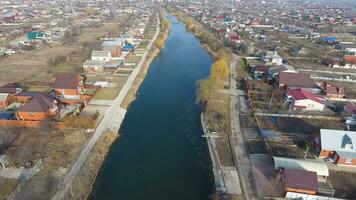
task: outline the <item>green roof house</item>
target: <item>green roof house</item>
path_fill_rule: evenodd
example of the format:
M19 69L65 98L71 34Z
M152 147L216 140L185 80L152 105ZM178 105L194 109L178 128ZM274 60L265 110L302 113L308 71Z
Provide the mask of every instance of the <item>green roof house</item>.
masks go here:
M44 38L44 33L42 32L27 32L27 38L30 40L40 40Z

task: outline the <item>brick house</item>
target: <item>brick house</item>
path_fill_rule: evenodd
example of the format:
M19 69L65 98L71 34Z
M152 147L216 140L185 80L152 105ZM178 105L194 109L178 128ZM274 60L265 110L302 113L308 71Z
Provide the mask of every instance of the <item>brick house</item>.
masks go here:
M57 101L51 97L46 94L42 93L40 93L34 97L28 102L19 107L17 111L16 112L16 116L18 120L35 121L40 121L50 119L57 116L59 110L58 108Z
M60 99L64 100L68 99L71 100L80 99L80 93L81 95L84 89L84 78L78 74L56 74L54 77L54 81L53 88L56 94Z
M353 144L356 140L356 132L354 131L335 130L327 129L320 129L320 136L316 137L314 141L316 148L319 153L319 158L328 158L337 164L343 166L356 167L356 148L354 148Z

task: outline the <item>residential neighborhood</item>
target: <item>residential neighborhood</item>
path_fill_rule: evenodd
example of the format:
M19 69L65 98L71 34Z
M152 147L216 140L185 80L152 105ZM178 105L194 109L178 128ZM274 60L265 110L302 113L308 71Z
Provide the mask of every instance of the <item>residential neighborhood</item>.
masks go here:
M156 200L205 199L224 200L285 199L300 200L323 199L331 200L356 199L356 86L356 2L352 0L269 0L83 0L79 1L57 0L0 0L0 200L49 199L53 200L78 199L140 199Z

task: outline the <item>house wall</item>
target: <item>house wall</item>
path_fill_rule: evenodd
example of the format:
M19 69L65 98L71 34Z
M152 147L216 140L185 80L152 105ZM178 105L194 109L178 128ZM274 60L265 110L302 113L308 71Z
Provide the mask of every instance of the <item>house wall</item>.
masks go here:
M326 150L321 150L319 154L319 158L334 158L335 154L335 152L334 151Z
M342 157L339 157L337 160L337 165L345 166L349 166L356 167L356 159L352 159L350 160L346 158Z
M79 95L79 93L78 89L64 89L56 88L54 89L57 94L60 94L64 96L68 95L69 96L75 96Z
M305 100L295 100L294 108L295 107L304 107L303 111L323 111L325 106L323 104L307 99Z
M317 194L317 191L311 190L302 189L289 187L287 187L284 189L288 192L292 192L301 193L308 194L312 195Z
M8 95L6 99L4 101L0 101L0 108L5 108L15 101L15 98L13 96L9 95Z
M40 121L48 119L51 117L49 110L48 112L16 112L16 115L19 120L23 120L36 121Z

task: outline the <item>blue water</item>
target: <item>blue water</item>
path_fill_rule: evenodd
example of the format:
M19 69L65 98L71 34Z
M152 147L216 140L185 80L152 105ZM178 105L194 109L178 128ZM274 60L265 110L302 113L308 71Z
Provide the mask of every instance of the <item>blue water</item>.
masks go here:
M200 46L199 42L192 33L187 32L184 25L173 16L167 16L171 23L171 29L165 47L158 57L152 62L147 75L138 92L137 98L130 107L120 130L121 136L113 145L100 171L89 199L102 200L110 199L137 200L206 200L213 193L214 185L211 163L205 139L201 137L202 133L198 109L195 103L196 85L197 80L204 78L208 75L212 60L209 54Z

